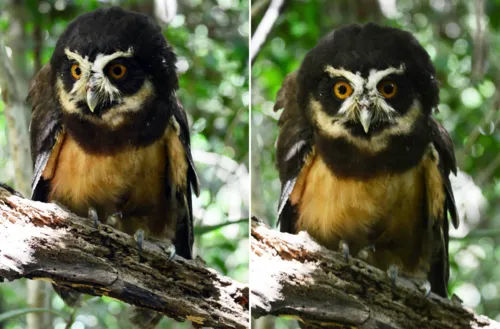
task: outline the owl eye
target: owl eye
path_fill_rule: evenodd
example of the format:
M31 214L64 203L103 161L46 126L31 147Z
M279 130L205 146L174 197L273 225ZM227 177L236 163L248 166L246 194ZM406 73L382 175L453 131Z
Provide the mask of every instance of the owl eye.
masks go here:
M111 77L116 80L122 79L124 77L127 70L126 66L122 64L120 64L116 63L118 64L113 64L109 67L108 72Z
M71 74L73 78L77 80L81 78L82 74L82 70L80 69L79 64L76 64L76 63L71 66Z
M338 99L343 100L350 96L352 94L353 90L350 84L345 81L340 81L335 83L334 88L334 94Z
M383 97L387 99L393 98L396 94L398 89L396 84L392 81L382 81L378 86L378 90Z

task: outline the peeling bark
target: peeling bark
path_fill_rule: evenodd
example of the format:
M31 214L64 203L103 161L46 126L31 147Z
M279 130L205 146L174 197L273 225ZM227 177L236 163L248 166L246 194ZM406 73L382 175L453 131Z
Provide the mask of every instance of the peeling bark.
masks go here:
M385 272L373 267L358 259L350 259L347 264L340 254L329 250L319 245L304 232L297 235L282 233L271 229L257 219L252 218L251 247L252 317L260 317L266 315L285 316L292 317L304 322L311 328L320 327L378 329L415 329L500 328L500 323L479 315L461 305L457 298L452 301L433 294L426 298L410 280L398 279L394 288Z
M49 280L59 285L92 295L106 295L134 305L158 311L178 321L190 320L194 325L221 328L247 328L249 318L248 287L223 276L206 267L202 259L186 260L178 256L169 262L167 257L160 247L146 240L141 260L135 242L131 236L102 224L96 230L90 221L67 212L56 205L31 201L15 195L0 187L0 271L0 278L11 280L22 278Z

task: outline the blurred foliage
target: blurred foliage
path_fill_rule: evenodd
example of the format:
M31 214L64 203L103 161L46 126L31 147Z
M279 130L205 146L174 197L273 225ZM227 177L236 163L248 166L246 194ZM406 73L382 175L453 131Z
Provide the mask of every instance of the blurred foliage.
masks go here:
M164 26L164 34L178 56L177 66L180 78L180 88L178 95L189 117L192 128L192 148L202 186L201 197L193 199L196 231L195 254L200 256L206 261L208 266L240 282L248 282L248 223L241 220L248 218L249 201L248 194L248 146L249 103L248 84L248 2L244 0L179 0L177 14L169 24ZM0 33L7 34L21 25L25 49L24 58L12 59L25 74L27 79L33 76L37 67L49 61L57 39L69 22L79 15L97 8L118 5L152 15L154 11L154 1L38 0L17 1L0 0ZM77 312L72 329L95 328L131 328L127 320L129 305L111 299L87 296L83 308ZM25 282L19 281L0 285L0 313L26 307L26 295ZM9 154L6 122L3 110L4 104L0 100L0 180L13 184L13 167ZM54 293L51 307L66 314L66 319L54 316L54 328L63 329L72 311ZM0 326L6 329L20 329L26 327L24 317L18 317ZM189 328L189 324L164 319L160 328ZM235 224L225 225L235 220Z
M438 1L384 0L362 0L312 1L298 0L288 2L261 50L252 69L252 191L259 191L252 194L252 212L275 226L277 205L280 189L280 184L275 166L275 142L277 135L277 121L279 114L272 111L277 92L286 75L298 69L303 58L319 39L333 29L351 23L373 21L412 32L429 53L438 72L437 78L441 86L439 112L436 117L442 122L453 138L460 168L475 181L479 188L469 185L455 191L460 206L466 218L462 218L460 231L449 233L454 237L450 243L450 256L451 268L450 293L455 293L479 313L500 320L500 214L500 89L500 1L442 0ZM480 216L474 216L474 200L482 200L481 191L486 199L486 206ZM252 34L265 13L265 6L254 12L252 19ZM294 324L280 320L277 327L283 328ZM257 8L262 1L252 1L252 8ZM484 8L484 13L477 14L478 8ZM467 176L463 175L458 178L467 181ZM472 235L463 238L470 231Z

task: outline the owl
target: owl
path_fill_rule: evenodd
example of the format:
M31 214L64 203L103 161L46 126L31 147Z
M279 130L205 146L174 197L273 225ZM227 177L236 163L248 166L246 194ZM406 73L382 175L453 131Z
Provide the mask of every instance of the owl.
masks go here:
M458 220L449 174L457 171L453 144L447 131L431 116L439 101L439 92L435 69L427 52L409 32L370 23L365 25L350 25L334 30L307 53L298 71L287 76L278 94L275 110L284 108L279 120L279 134L277 144L277 165L282 185L278 214L282 231L290 233L306 231L321 244L333 250L341 249L347 261L350 254L362 256L369 263L387 272L394 283L398 275L416 280L427 295L431 291L446 297L449 273L448 252L448 219L457 228Z
M199 194L199 185L190 149L190 137L186 114L176 96L178 81L175 69L176 57L157 24L145 15L114 7L84 14L71 23L60 37L50 60L38 73L32 83L28 98L32 105L32 118L30 128L34 175L32 185L32 198L37 201L55 202L80 216L87 216L98 226L99 221L111 223L118 229L135 236L140 253L144 237L158 243L171 258L175 253L186 258L192 258L193 235L192 189ZM153 328L160 319L160 315L142 310L135 319L141 328ZM58 290L70 305L75 295L59 286Z

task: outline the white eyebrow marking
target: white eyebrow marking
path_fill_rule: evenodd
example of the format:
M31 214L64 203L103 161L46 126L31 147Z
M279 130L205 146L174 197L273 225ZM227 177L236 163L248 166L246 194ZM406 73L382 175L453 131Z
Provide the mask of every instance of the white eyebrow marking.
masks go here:
M347 80L352 84L355 91L358 91L362 92L364 81L364 80L361 76L360 72L356 72L356 74L350 71L346 70L342 68L338 69L336 69L331 66L327 65L325 69L325 73L326 71L330 76L331 77L343 77Z
M77 52L73 52L68 49L70 48L65 48L65 50L64 51L68 58L76 61L81 64L81 63L88 62L88 56L84 56L86 57L84 58Z
M356 74L343 68L337 69L329 65L325 66L325 72L329 74L331 78L332 77L342 77L346 79L350 83L353 88L353 94L346 98L343 102L338 112L340 115L346 112L355 105L356 100L363 94L363 88L365 81L360 72L356 72Z
M398 67L400 68L390 67L389 68L379 71L378 71L374 69L370 70L370 71L367 84L366 83L366 88L367 88L369 92L376 88L377 85L382 79L391 74L402 74L405 72L405 68L403 64L402 64Z
M117 58L124 57L132 57L133 55L133 50L134 49L130 48L126 51L128 52L119 51L109 55L103 55L101 54L97 55L92 68L93 71L96 72L102 71L107 64L111 61Z
M82 75L80 79L76 80L70 93L71 94L76 94L80 91L85 90L85 86L90 76L91 70L92 65L88 59L88 56L83 57L77 52L73 52L69 50L70 49L66 47L64 51L68 59L76 61L79 65Z

